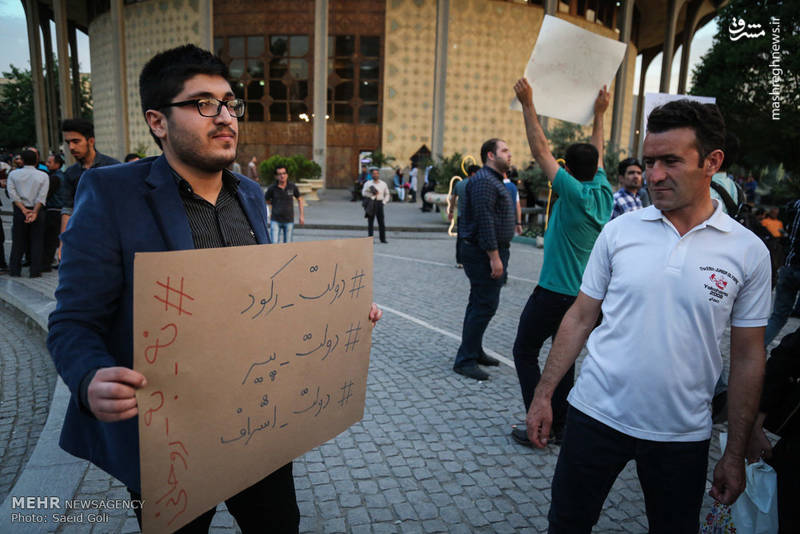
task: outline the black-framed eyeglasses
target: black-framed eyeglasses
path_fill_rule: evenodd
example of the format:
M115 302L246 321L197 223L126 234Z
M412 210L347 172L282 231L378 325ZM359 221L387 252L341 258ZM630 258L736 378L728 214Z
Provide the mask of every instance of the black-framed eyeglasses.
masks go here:
M214 98L202 98L170 103L160 106L160 108L184 106L189 105L195 105L200 115L206 117L215 117L219 115L224 104L230 115L237 118L242 118L245 113L245 101L241 99L221 100Z

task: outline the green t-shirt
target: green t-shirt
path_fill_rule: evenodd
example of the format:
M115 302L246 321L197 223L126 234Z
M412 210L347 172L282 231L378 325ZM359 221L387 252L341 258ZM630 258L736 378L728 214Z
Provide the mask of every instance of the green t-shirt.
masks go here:
M559 198L552 208L547 231L544 237L544 260L538 284L548 290L567 295L577 296L580 287L582 276L594 244L605 223L609 220L613 206L613 193L603 168L599 168L591 182L582 182L568 174L563 168L558 170L552 185Z

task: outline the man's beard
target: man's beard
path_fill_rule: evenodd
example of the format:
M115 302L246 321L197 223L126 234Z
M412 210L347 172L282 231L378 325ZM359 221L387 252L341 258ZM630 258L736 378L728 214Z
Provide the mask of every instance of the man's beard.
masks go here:
M210 173L218 172L230 166L236 157L236 149L229 156L227 153L219 154L211 154L201 149L202 144L200 140L199 136L192 134L178 128L170 143L172 149L176 156L183 162L202 171ZM217 129L207 133L207 138L221 130ZM234 148L236 145L236 137L234 137Z

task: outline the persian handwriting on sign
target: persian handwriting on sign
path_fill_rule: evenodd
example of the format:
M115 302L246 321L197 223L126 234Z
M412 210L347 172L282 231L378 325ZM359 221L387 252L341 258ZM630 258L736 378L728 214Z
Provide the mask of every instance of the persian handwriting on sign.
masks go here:
M351 286L348 291L346 278L339 278L339 264L335 263L333 267L330 280L326 282L324 289L306 292L302 291L295 296L302 301L318 301L325 297L329 297L327 304L332 304L349 291L350 299L359 299L361 290L366 288L364 269L356 270L350 279ZM259 299L259 292L248 293L245 307L240 312L240 316L249 312L249 319L268 316L277 309L282 310L296 306L296 302L290 296L279 305L279 293L275 278L298 257L295 255L271 276L269 280L269 290ZM308 267L308 272L312 274L320 272L320 266L315 264Z
M189 494L185 488L179 488L180 483L175 465L182 466L184 474L189 468L188 458L189 452L181 440L168 441L169 469L166 480L169 490L158 498L155 503L159 507L153 516L159 519L164 511L168 517L167 526L172 525L177 518L186 511L189 503ZM184 277L180 277L179 285L172 286L173 279L168 276L164 282L156 281L154 285L165 292L152 296L156 301L164 305L162 313L175 313L179 316L193 316L191 312L184 307L184 298L189 303L195 300L185 289ZM156 365L160 352L174 345L178 337L179 328L175 322L169 322L160 327L160 334L156 334L155 342L145 346L143 356L148 365ZM144 422L146 427L152 427L154 415L164 407L169 395L159 390L151 393L147 401L152 401L152 406L144 411ZM169 417L163 416L164 434L169 440ZM144 330L141 335L150 342L150 331ZM174 361L174 377L178 374L178 362ZM172 395L171 402L179 401L178 395Z
M751 39L764 36L765 32L760 24L746 24L742 18L738 18L734 18L729 26L729 33L731 41L736 41L743 37L746 37ZM745 29L750 30L761 30L760 32L754 33L745 32Z

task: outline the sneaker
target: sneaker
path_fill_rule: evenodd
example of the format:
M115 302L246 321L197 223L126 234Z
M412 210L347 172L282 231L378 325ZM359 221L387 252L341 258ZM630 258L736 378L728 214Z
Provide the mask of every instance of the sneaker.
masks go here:
M499 366L499 360L486 354L482 354L477 360L478 365L491 366Z
M453 370L457 373L470 378L481 381L489 379L489 375L475 365L471 366L467 366L453 367Z

